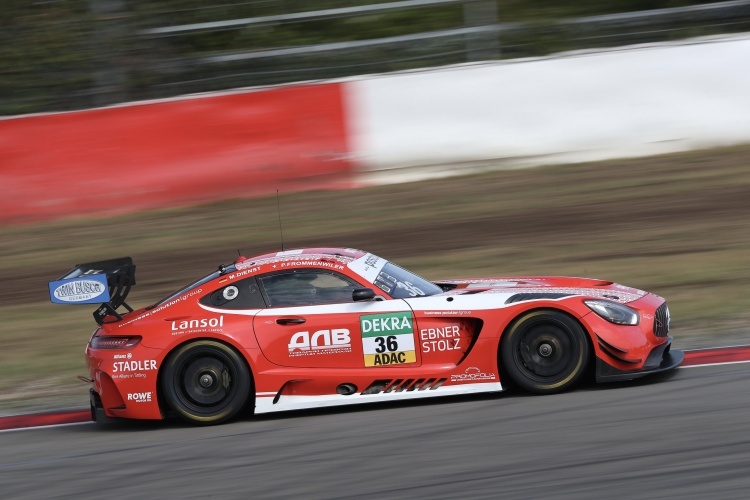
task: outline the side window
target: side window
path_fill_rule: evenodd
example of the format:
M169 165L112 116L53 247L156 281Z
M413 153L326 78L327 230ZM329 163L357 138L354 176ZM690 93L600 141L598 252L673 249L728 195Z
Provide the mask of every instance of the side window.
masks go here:
M293 271L272 274L260 277L259 280L265 293L267 301L271 307L290 306L315 305L344 302L352 302L352 291L362 286L338 274L321 270L297 270Z
M256 309L265 308L266 305L261 294L255 277L251 277L231 283L229 283L225 286L200 299L201 303L207 306L228 309Z

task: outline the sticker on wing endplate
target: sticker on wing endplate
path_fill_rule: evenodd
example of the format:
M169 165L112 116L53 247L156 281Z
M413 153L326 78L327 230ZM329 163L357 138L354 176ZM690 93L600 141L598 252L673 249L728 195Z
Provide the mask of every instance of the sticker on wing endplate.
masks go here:
M414 321L411 312L400 312L368 315L360 316L360 322L365 366L369 367L416 363L416 354L414 342Z
M108 302L110 299L107 276L103 274L94 274L74 278L55 281L49 283L50 298L53 303L66 304L92 304Z

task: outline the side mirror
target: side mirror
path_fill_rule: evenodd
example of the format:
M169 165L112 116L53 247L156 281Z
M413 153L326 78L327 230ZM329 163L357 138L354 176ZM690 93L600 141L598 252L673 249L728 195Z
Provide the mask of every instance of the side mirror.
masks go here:
M354 302L360 301L364 301L371 300L375 298L375 293L373 289L369 288L361 288L357 289L354 289L352 293L352 298Z

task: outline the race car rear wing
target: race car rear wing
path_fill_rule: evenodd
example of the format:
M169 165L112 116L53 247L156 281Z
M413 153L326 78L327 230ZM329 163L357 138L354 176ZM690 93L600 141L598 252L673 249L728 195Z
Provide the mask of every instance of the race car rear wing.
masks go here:
M72 270L49 284L50 298L53 303L70 304L102 304L93 314L94 318L99 325L106 323L112 323L122 320L122 315L116 311L121 305L131 312L134 311L125 301L132 286L136 284L135 279L135 267L130 256L121 258L76 265Z

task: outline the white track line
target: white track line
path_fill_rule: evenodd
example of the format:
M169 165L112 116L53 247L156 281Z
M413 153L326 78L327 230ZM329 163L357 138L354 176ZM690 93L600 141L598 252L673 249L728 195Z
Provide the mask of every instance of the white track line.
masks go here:
M92 424L96 422L90 421L85 422L77 422L61 424L54 424L38 426L31 426L0 430L0 433L14 432L19 431L30 430L51 428L72 426Z
M739 364L746 363L750 363L750 360L745 360L743 361L736 361L722 362L702 364L696 365L680 366L677 368L684 369L688 368L705 367L723 365Z
M750 344L746 344L742 345L738 345L728 346L717 347L701 348L697 349L683 350L683 352L697 352L715 350L726 349L737 348L750 347Z

